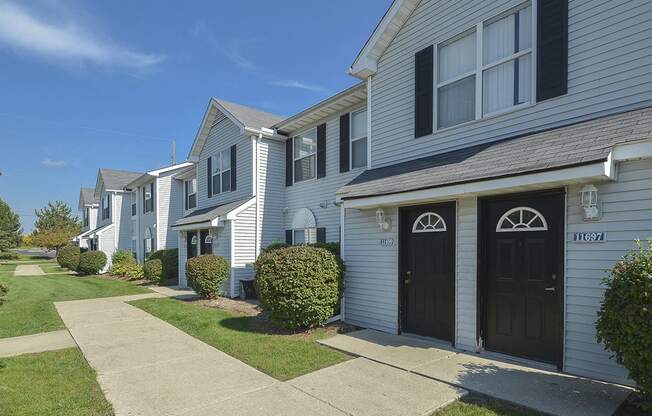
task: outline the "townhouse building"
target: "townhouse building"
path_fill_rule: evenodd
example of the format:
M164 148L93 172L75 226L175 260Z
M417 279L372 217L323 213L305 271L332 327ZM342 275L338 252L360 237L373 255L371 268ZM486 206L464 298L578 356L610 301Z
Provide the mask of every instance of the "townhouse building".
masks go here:
M93 239L89 237L90 232L96 228L97 219L98 201L95 197L94 188L81 188L78 203L78 208L82 222L82 232L72 240L81 248L93 249Z

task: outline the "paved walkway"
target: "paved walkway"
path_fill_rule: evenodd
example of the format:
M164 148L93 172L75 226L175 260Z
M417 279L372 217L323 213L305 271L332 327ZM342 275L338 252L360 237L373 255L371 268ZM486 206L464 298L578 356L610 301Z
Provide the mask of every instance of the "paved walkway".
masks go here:
M36 353L73 347L77 346L73 338L67 330L62 330L23 336L0 339L0 358L14 356L31 353Z
M171 325L123 302L148 297L162 297L161 293L121 297L72 301L55 303L57 310L91 366L96 370L99 384L117 415L197 415L308 416L425 415L465 393L460 389L363 358L353 360L295 379L288 383L281 382L190 336Z
M14 272L14 276L37 276L46 275L43 271L38 265L34 264L30 264L26 265L17 265L17 266Z
M554 415L565 416L611 416L631 391L623 387L568 375L529 367L512 362L495 360L475 354L462 353L449 347L414 337L392 335L370 330L364 330L325 339L321 343L349 353L392 366L410 374L416 374L466 389L508 401Z

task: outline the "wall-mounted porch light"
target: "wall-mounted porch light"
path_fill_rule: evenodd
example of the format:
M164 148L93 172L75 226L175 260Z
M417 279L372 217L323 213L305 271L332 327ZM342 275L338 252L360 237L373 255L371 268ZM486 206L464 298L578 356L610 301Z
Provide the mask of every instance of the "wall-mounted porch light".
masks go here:
M386 218L384 210L382 208L378 208L376 211L376 221L380 229L380 231L385 231L389 230L391 226L391 222L390 219Z
M580 194L580 204L583 209L584 213L584 220L587 221L596 220L600 218L600 213L598 195L598 189L593 185L590 184L583 187Z

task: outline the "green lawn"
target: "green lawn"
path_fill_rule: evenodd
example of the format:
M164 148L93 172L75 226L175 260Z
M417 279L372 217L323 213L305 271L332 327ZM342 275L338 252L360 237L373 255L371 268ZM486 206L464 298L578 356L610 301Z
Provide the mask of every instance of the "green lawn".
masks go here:
M77 348L7 358L0 358L0 413L4 415L21 416L35 415L92 416L113 415L112 407L106 400L96 381L96 375Z
M48 274L53 273L66 273L70 270L63 268L56 263L47 263L45 264L38 264L39 266L43 271L44 272Z
M287 380L343 361L348 357L344 354L320 345L314 341L324 336L323 331L316 331L312 334L303 338L266 333L262 332L254 317L240 315L219 309L205 307L173 299L147 299L131 302L132 304L168 322L187 333L244 362L280 380Z
M6 285L9 289L5 302L0 308L0 338L11 337L63 329L64 325L55 309L53 302L58 301L95 298L145 293L150 291L126 282L91 277L83 278L65 275L57 275L26 277L14 277L12 272L6 270L7 265L0 265L0 284Z
M541 413L527 409L499 400L485 396L477 395L472 393L462 399L451 404L433 413L432 416L545 416Z

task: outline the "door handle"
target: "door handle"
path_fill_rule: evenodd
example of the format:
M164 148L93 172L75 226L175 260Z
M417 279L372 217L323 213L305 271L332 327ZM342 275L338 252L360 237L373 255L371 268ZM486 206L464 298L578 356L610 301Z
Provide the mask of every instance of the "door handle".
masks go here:
M555 292L556 290L556 288L554 287L548 287L543 290L550 292Z
M407 271L406 274L407 277L405 278L404 283L406 284L410 284L411 282L411 271Z

